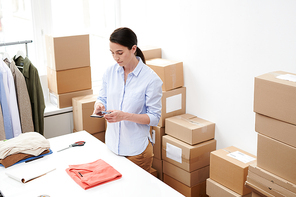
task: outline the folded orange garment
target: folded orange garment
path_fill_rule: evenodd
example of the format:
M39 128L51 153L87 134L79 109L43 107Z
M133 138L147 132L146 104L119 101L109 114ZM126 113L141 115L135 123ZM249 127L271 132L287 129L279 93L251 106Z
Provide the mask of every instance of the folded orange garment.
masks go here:
M73 180L83 188L85 189L85 190L111 181L116 180L122 177L121 173L120 173L107 163L100 159L93 162L84 164L74 165L69 165L69 168L66 169L66 171Z

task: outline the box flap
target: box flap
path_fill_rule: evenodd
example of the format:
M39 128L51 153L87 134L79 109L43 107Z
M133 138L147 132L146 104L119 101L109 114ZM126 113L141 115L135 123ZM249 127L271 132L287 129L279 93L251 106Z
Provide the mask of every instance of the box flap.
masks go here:
M260 168L255 164L251 164L249 167L249 172L254 173L252 174L259 176L258 178L262 177L260 178L263 178L255 181L262 183L266 183L270 187L272 187L272 185L277 185L286 189L296 194L296 185L280 177L261 168ZM270 184L264 181L267 180ZM250 177L254 179L251 175ZM263 180L264 179L266 180Z

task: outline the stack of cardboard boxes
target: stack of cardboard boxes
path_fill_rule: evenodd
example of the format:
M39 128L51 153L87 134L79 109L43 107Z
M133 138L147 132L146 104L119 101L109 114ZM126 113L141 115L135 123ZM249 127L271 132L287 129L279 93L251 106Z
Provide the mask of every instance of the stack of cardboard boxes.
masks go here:
M157 47L149 46L141 47L141 49L143 52L146 60L146 64L156 72L163 82L162 91L163 89L162 104L162 111L160 120L157 126L152 127L152 138L154 143L153 150L154 155L152 167L157 170L158 178L163 181L162 146L162 136L165 135L165 118L185 113L186 103L186 88L182 86L184 85L183 74L183 63L181 62L167 60L162 58L161 49Z
M216 140L214 139L215 133L215 124L209 121L202 119L190 114L183 114L165 119L165 133L168 134L163 136L163 147L162 152L163 164L164 182L186 196L192 197L195 196L206 196L206 179L209 178L210 153L216 149Z
M59 108L69 107L72 106L72 98L75 97L92 94L93 92L92 88L91 75L90 59L89 42L89 35L77 35L79 36L56 37L46 36L46 40L47 60L48 63L47 68L47 74L50 102L54 104Z
M151 56L152 47L147 55L146 49L142 49L146 58L146 64L156 72L163 82L162 111L161 117L158 126L152 128L152 137L155 141L154 150L154 157L152 167L158 171L158 177L166 183L178 191L186 196L206 196L206 180L209 176L209 170L210 152L216 149L216 140L214 140L215 130L215 124L190 114L186 114L186 88L184 87L183 70L183 62L168 60L160 57ZM158 48L155 48L155 54Z
M291 73L280 71L268 73L255 77L254 98L254 111L256 114L255 125L255 129L258 133L257 156L257 165L250 166L246 185L250 187L258 196L296 196L296 112L296 75Z
M223 196L234 197L252 197L251 190L245 186L245 182L247 178L248 173L249 165L256 163L256 158L255 156L236 147L233 146L211 152L210 163L210 177L207 181L207 194L212 197L219 197Z

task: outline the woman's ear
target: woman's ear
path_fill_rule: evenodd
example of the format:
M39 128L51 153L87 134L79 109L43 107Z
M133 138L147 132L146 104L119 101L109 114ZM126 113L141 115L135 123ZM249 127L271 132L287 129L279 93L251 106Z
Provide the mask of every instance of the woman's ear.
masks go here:
M137 45L133 45L132 50L133 54L134 52L134 55L137 49Z

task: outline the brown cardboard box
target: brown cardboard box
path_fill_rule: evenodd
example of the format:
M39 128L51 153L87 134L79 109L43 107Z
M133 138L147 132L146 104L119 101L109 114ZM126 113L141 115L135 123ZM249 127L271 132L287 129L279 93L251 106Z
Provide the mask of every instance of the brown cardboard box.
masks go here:
M260 196L258 197L286 197L278 193L274 193L276 192L269 190L271 191L267 192L263 190L259 187L258 187L255 185L247 181L245 183L246 187L252 191L252 197L254 196L256 197Z
M152 168L151 167L150 172L153 176L158 177L157 175L158 173L156 169Z
M160 159L156 159L158 158L153 157L152 167L157 170L158 174L158 178L161 180L163 180L163 161Z
M142 51L146 60L154 59L157 58L161 58L162 56L161 48L156 47L152 46L142 46L144 47L140 47L140 48Z
M163 173L168 175L173 178L188 186L188 187L192 187L195 186L200 183L206 181L207 178L209 178L209 166L206 166L197 170L190 172L184 170L164 160L163 161Z
M154 59L148 60L147 59L146 64L156 72L163 82L162 90L165 91L171 90L180 87L184 86L183 71L183 62L168 60L166 59L156 58Z
M267 192L273 191L277 193L281 194L285 196L296 197L296 185L281 178L261 168L254 164L253 164L249 166L247 181L255 185L263 190Z
M252 195L251 193L244 195L243 196L235 192L224 186L209 178L208 178L206 182L206 192L208 196L213 197L252 197Z
M184 114L176 116L166 118L165 123L165 133L185 142L191 145L194 145L214 138L215 136L215 123L202 119L190 114Z
M162 92L163 94L161 99L162 103L162 108L160 120L158 124L158 126L163 127L165 127L165 119L173 116L180 115L186 113L186 87L182 87L176 89L164 92L165 91Z
M162 136L166 135L165 134L165 128L163 127L155 126L153 127L152 128L152 139L154 144L153 146L153 150L154 158L160 159L161 161L162 157Z
M296 98L296 83L288 80L288 78L296 78L296 75L291 73L281 71L272 72L268 73L255 77L254 96L254 112L261 114L286 122L293 124L296 124L296 104L295 106ZM287 80L277 78L286 78Z
M165 174L163 175L164 179L164 183L165 183L176 190L182 194L187 197L207 197L206 192L206 182L204 181L192 187L188 187L188 186L169 176Z
M251 195L251 197L266 197L264 196L263 196L254 192L252 192Z
M276 175L291 182L291 183L296 184L296 148L283 143L279 141L263 135L259 134L258 134L257 157L257 166Z
M291 146L296 147L296 125L295 125L281 121L256 113L255 126L255 130L259 133L263 135L268 136L274 139L278 140Z
M53 92L50 91L49 93L49 97L50 103L54 104L56 107L60 108L71 107L72 105L72 98L75 97L83 96L87 95L91 95L93 94L93 90L91 89L87 89L89 90L85 90L72 92L61 94L57 94Z
M47 68L47 72L48 86L49 90L57 94L61 94L65 93L78 91L90 89L92 88L91 74L91 70L90 66L86 67L85 67L67 70L57 71L53 70L48 67Z
M57 71L70 69L90 66L90 54L89 39L89 35L76 35L78 36L55 37L49 36L45 36L46 49L47 55L47 59L48 67L52 69Z
M253 155L247 152L233 146L211 152L210 163L210 178L215 181L228 188L241 195L245 195L251 192L251 190L245 187L245 182L247 177L248 171L248 166L251 164L256 162L256 156Z
M92 134L92 135L104 143L105 143L105 131L103 131L96 133Z
M163 145L162 155L162 159L167 161L189 172L191 172L208 165L210 164L210 152L216 150L216 140L212 140L208 141L192 146L177 139L168 135L164 135L163 138L162 147Z
M72 98L73 110L73 115L74 129L78 131L83 130L84 130L92 134L98 133L106 130L105 127L106 122L104 118L93 118L89 116L93 113L94 108L94 104L97 98L97 95L86 95L88 96L76 97Z

